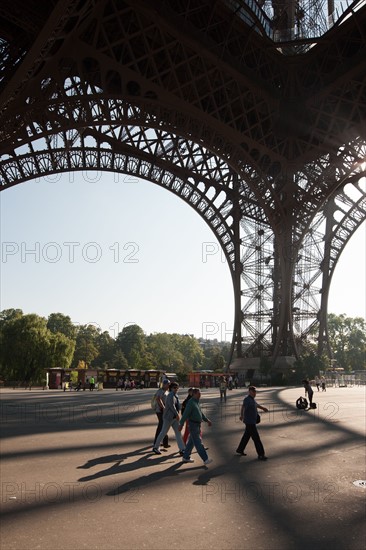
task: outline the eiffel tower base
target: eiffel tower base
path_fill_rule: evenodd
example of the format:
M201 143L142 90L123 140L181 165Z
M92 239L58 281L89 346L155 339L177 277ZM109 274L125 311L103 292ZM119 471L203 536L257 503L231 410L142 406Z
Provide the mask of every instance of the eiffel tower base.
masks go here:
M281 356L276 359L275 363L271 368L268 374L261 373L261 357L237 358L229 365L229 373L234 376L237 375L241 386L247 386L251 384L256 385L286 385L288 378L292 375L295 368L294 364L297 359L293 356ZM272 357L267 357L270 362Z

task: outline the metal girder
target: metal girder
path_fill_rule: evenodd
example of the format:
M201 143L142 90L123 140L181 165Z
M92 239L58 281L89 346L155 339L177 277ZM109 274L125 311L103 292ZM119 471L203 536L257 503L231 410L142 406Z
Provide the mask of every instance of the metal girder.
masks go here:
M366 7L328 30L323 37L298 36L291 42L269 32L270 14L251 2L162 0L158 2L101 0L82 2L71 1L52 4L31 3L29 10L40 10L31 17L21 52L9 29L26 24L9 2L0 14L0 47L17 55L6 54L0 67L0 182L3 189L35 177L59 171L84 170L108 170L137 175L170 190L191 205L209 225L222 246L231 269L235 298L234 341L237 357L245 355L298 355L317 327L320 354L327 342L326 327L327 297L332 275L343 248L365 218L364 176L366 153Z

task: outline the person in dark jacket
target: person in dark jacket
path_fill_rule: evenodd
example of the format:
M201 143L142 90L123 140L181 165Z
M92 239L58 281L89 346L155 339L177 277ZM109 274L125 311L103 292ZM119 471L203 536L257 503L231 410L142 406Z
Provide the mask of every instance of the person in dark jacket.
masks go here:
M192 387L191 386L188 390L188 392L187 396L183 402L182 405L181 413L183 414L185 410L186 406L188 402L191 398L193 393L194 388ZM183 441L185 445L186 445L189 435L189 427L188 420L186 420L185 425L185 429L183 437Z
M251 438L253 440L258 456L258 460L267 460L262 442L261 441L257 428L258 418L259 416L257 410L258 408L267 413L268 409L258 404L255 399L256 395L256 390L255 386L249 386L248 391L249 391L248 395L244 398L239 419L245 423L245 430L237 449L236 452L241 455L246 456L244 452L247 444Z

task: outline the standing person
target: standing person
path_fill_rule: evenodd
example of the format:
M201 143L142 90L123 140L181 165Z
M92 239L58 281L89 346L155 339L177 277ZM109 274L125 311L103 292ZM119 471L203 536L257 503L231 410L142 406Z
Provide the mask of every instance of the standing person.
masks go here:
M91 376L89 380L89 387L90 391L93 391L95 386L95 380L94 376Z
M315 378L315 382L317 389L317 391L320 391L320 381L317 375Z
M170 383L168 379L164 379L162 383L162 387L158 389L155 395L156 399L155 412L158 419L158 423L155 435L154 442L153 446L155 447L156 441L160 433L163 426L163 415L165 407L166 398L168 394L169 385ZM166 434L163 439L163 447L168 449L169 445L168 434Z
M313 390L310 383L307 379L305 379L302 381L304 386L305 392L305 398L307 394L308 395L309 401L309 408L312 408Z
M268 413L268 409L258 404L255 399L257 390L252 384L248 389L248 395L244 398L239 419L245 423L245 430L237 449L236 452L241 455L246 456L244 450L251 437L253 441L258 455L258 460L267 460L263 446L256 425L259 417L257 410L258 408Z
M194 446L206 466L213 461L208 456L206 451L202 443L201 433L201 425L202 421L207 422L209 427L213 424L211 422L203 413L199 404L199 400L201 396L200 388L194 388L192 392L192 397L187 404L184 412L179 422L179 428L181 431L186 420L188 421L190 433L188 441L182 459L184 463L191 463L195 461L190 457L193 447Z
M326 382L324 377L321 378L321 383L322 391L326 391Z
M181 456L185 448L179 428L179 423L178 425L180 406L179 399L177 393L179 389L179 383L174 382L169 385L169 393L166 398L164 411L163 412L163 425L161 431L156 440L153 446L153 452L156 454L161 454L159 447L171 426L175 433L176 439Z
M226 403L227 384L225 377L222 376L220 380L219 389L220 387L220 402L222 402L224 400Z

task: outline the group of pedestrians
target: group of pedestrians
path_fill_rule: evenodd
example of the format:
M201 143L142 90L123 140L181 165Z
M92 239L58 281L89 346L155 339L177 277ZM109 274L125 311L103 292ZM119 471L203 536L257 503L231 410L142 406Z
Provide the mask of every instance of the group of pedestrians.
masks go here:
M171 427L174 431L176 440L183 463L190 463L195 461L190 456L194 446L206 466L213 461L208 456L202 442L201 431L201 423L205 422L211 427L211 422L202 411L199 402L201 395L199 388L190 388L187 397L181 406L178 396L179 383L175 382L170 383L167 379L163 380L162 387L156 394L156 406L155 410L158 420L158 424L155 435L153 446L153 452L158 455L162 454L160 447L162 444L164 449L169 448L168 432ZM181 432L186 423L186 430L183 438Z
M180 405L178 394L179 384L165 379L162 383L162 387L155 393L155 411L158 421L152 450L156 455L161 455L163 451L170 447L168 436L169 429L173 428L176 440L183 463L194 463L191 454L194 447L205 465L211 464L212 460L208 457L207 450L203 445L201 426L203 422L209 426L213 425L203 412L200 405L201 392L199 388L189 388L187 398ZM241 410L240 419L245 423L245 430L237 449L236 453L246 456L244 451L250 439L253 440L259 460L267 460L263 446L256 425L260 420L257 408L268 413L268 408L259 405L255 400L256 388L251 385L248 389L248 395L244 398ZM182 438L181 432L185 426L185 431Z
M116 391L118 391L118 389L127 391L128 390L136 389L137 385L135 381L132 378L131 380L120 377L117 382L116 387ZM144 388L144 382L142 379L139 384L140 384L140 388Z

